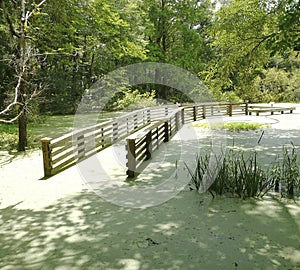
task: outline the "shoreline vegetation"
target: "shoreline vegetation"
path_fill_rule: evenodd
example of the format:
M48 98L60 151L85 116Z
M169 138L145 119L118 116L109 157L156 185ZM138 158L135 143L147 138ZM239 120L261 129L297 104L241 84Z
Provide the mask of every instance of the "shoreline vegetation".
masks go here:
M236 132L245 131L262 129L271 128L271 125L267 124L252 122L223 122L209 123L205 123L201 122L203 123L193 123L194 128L195 127L209 129L214 129L212 130L219 129L223 129L227 130L231 132Z

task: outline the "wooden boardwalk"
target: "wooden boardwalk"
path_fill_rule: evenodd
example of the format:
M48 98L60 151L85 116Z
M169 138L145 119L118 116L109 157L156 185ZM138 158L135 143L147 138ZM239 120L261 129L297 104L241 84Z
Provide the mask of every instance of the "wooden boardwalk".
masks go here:
M48 138L41 139L43 155L44 176L49 177L92 156L110 146L121 139L127 138L126 142L127 158L127 176L134 177L137 169L144 161L151 158L151 154L163 143L169 141L185 123L187 123L211 117L241 115L248 115L248 104L244 103L203 103L201 104L189 104L181 107L173 106L162 106L142 109L124 115L102 123L77 130L56 139Z

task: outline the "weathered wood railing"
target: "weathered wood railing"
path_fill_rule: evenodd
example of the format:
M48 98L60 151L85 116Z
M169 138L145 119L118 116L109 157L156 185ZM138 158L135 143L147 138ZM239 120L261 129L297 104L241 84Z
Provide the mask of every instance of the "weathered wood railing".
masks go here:
M151 111L148 107L147 109L138 110L120 117L82 129L74 131L56 139L46 138L41 139L43 155L44 171L45 177L51 176L64 169L100 151L109 146L116 141L127 136L132 132L142 127L151 121Z
M128 164L127 162L127 174L129 178L134 177L138 168L139 168L143 161L150 159L153 152L164 142L168 142L173 135L179 130L184 123L183 112L185 108L180 108L168 115L168 117L154 122L142 130L133 134L127 138L127 143L126 147Z
M257 117L261 113L269 113L273 116L275 112L279 112L282 114L287 111L288 112L292 114L293 112L296 108L295 106L274 106L274 104L271 104L267 105L253 105L249 106L249 115L252 115L252 113L255 113Z
M248 114L247 104L213 103L205 103L201 104L183 106L179 108L176 106L160 106L138 110L110 120L89 127L74 131L56 139L48 138L41 139L43 155L44 173L45 177L51 176L93 155L111 145L115 142L148 125L149 129L153 123L151 142L151 151L155 150L158 145L162 142L161 138L164 128L168 126L168 134L163 135L169 137L178 131L182 124L202 119L208 117L227 115L244 114ZM136 162L129 161L128 164ZM141 140L145 140L144 136Z
M223 116L227 115L231 116L236 115L248 115L248 105L240 103L204 103L202 104L186 105L176 109L164 119L162 119L141 132L133 134L127 138L127 174L130 179L136 176L138 169L142 162L151 158L153 151L157 149L161 143L166 142L181 128L183 124L211 117Z

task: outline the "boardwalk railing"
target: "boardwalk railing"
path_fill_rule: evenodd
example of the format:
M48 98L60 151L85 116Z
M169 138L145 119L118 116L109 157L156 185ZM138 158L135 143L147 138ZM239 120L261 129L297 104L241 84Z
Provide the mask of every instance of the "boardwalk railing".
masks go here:
M127 152L127 174L130 179L137 175L138 168L142 165L143 161L150 159L153 152L155 150L164 142L168 142L171 137L181 128L183 124L211 117L223 116L244 115L248 115L248 104L236 103L202 103L204 104L186 105L176 109L164 119L161 120L151 125L141 132L135 133L128 137L126 146Z
M75 163L91 156L109 146L118 140L127 136L132 132L142 127L151 121L151 110L147 107L146 109L138 110L120 117L82 129L77 130L55 139L47 138L41 139L43 155L44 171L45 177L51 176L64 169L75 164Z
M128 172L132 175L130 171L134 172L141 161L151 157L151 153L164 141L168 141L181 127L185 123L202 119L209 117L240 114L248 114L248 109L247 104L213 103L203 103L205 104L187 105L179 108L176 106L160 106L138 110L110 120L83 129L77 130L55 139L49 138L45 138L41 139L43 155L44 174L47 178L93 155L111 145L115 142L145 127L147 132L142 131L141 135L134 135L128 138L131 142L127 142L128 153ZM138 156L142 153L145 153L141 156Z
M169 114L167 118L155 121L144 129L139 132L133 134L127 138L127 143L126 147L127 153L127 174L129 178L134 177L138 168L142 163L144 161L150 159L153 152L164 142L168 142L171 137L179 130L184 123L183 114L184 108L180 108L173 112L174 113Z

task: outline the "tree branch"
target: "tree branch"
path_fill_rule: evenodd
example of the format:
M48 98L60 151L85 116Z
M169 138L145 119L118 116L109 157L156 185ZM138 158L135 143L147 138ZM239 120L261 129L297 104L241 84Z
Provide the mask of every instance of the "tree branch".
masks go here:
M33 15L35 11L43 5L47 0L42 0L31 12L27 12L26 15L26 24L28 20L32 15Z
M0 118L0 122L3 123L10 124L16 121L20 117L23 112L22 110L20 113L19 111L19 114L12 119L9 120L1 119Z
M0 0L0 4L3 10L4 16L4 17L6 20L8 24L10 31L12 35L18 37L16 38L20 38L20 36L17 32L11 20L6 8L5 4L3 0Z
M10 111L13 107L17 105L21 105L21 104L19 101L18 103L19 88L21 84L22 79L22 75L18 76L18 82L16 87L15 88L15 92L13 101L7 106L4 110L0 111L0 116L3 115L4 115Z

